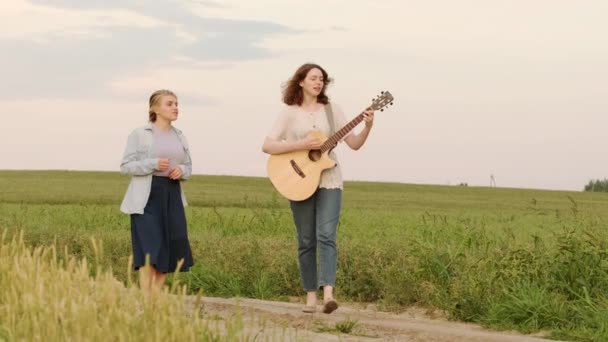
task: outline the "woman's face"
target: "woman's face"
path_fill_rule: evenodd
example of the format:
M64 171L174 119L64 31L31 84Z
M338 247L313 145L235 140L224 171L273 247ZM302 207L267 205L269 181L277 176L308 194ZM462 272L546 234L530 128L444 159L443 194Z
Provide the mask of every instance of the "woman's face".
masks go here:
M154 109L154 111L158 116L167 121L173 121L177 120L179 112L177 99L171 95L163 95Z
M318 96L322 92L324 85L324 81L323 74L321 70L317 68L312 68L307 74L304 80L300 82L300 86L301 86L304 93L314 97Z

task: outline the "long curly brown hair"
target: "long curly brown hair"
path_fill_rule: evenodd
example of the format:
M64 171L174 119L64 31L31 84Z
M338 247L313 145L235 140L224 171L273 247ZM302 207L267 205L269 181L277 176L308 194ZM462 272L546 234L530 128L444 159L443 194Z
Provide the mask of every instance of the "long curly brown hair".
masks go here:
M329 99L325 92L328 86L333 80L329 78L328 73L319 65L312 63L306 63L298 68L294 74L287 83L283 86L283 102L288 105L302 105L304 96L300 84L306 77L309 71L315 68L319 69L322 73L323 77L324 86L317 98L317 103L327 104L329 103Z

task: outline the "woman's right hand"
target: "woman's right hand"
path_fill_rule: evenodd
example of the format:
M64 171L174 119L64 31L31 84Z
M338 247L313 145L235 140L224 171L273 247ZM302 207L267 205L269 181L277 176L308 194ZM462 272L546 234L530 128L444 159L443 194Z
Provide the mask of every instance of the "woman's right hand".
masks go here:
M299 141L302 147L302 149L313 150L317 150L321 148L322 144L321 140L316 137L312 136L307 136L307 137Z
M164 171L168 169L169 165L169 159L159 159L158 161L157 170L162 171Z

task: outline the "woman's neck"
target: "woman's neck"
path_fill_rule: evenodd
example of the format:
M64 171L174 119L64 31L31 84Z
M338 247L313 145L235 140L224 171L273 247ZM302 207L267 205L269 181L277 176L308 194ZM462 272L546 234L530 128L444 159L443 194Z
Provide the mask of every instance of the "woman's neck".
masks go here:
M311 107L316 105L318 101L316 96L312 96L305 93L304 94L302 104L301 106L304 107Z
M169 131L171 128L171 121L165 120L159 117L157 117L156 122L155 120L154 124L159 130L164 131Z

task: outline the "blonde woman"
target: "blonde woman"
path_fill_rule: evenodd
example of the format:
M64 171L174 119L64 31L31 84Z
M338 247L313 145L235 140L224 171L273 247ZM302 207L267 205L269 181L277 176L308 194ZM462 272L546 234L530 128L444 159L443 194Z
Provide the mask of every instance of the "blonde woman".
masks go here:
M177 120L179 114L177 96L169 90L158 90L149 97L149 121L145 126L134 129L129 136L120 168L122 174L131 175L132 178L121 205L121 211L131 216L131 229L133 260L133 268L140 271L140 286L148 293L161 291L168 273L176 271L180 264L179 271L188 271L193 262L187 231L187 225L184 208L187 204L180 182L190 177L192 168L191 156L186 138L181 131L173 126L173 122Z

